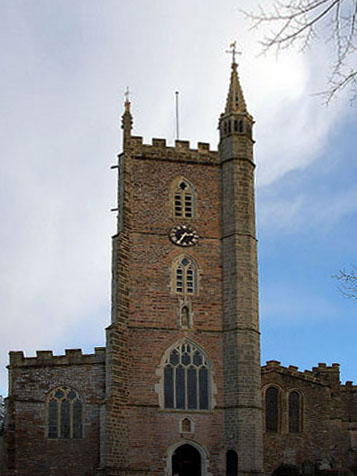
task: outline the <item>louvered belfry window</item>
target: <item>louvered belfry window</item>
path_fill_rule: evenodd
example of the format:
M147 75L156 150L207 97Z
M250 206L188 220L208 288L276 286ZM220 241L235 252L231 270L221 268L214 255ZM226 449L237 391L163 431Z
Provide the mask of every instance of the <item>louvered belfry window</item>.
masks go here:
M186 180L182 179L179 183L175 190L174 195L174 217L190 218L194 218L194 193L192 185Z

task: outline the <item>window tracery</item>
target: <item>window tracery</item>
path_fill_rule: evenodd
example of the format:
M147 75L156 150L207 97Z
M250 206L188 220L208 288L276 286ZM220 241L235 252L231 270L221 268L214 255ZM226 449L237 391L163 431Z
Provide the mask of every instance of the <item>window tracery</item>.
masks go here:
M196 410L208 410L210 406L210 385L209 381L210 377L210 367L209 362L203 352L190 342L184 342L171 349L166 358L164 364L163 380L164 402L164 408L169 409Z
M180 257L180 258L175 260L173 268L174 280L173 291L178 294L189 295L196 295L198 291L197 274L197 266L194 260L187 256Z
M82 438L83 429L82 420L83 407L81 398L76 390L66 386L62 386L52 390L48 397L47 404L47 434L48 438L63 438L67 439L72 438Z

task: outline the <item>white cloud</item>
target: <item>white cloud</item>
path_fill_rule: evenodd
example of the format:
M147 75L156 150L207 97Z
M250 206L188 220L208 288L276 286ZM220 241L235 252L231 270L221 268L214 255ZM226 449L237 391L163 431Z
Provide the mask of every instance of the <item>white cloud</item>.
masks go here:
M312 190L289 197L273 196L262 201L259 209L258 222L262 228L267 226L276 232L283 231L289 233L294 233L302 229L308 231L315 227L327 231L336 226L340 220L346 217L357 213L357 187L353 187L345 190L320 194L316 193Z
M319 294L318 284L315 289L312 289L310 295L306 295L306 289L300 289L292 284L288 285L282 280L265 286L262 298L262 308L261 317L263 324L272 325L282 325L301 324L305 323L309 325L315 322L322 321L325 323L334 320L338 314L338 309L324 296Z

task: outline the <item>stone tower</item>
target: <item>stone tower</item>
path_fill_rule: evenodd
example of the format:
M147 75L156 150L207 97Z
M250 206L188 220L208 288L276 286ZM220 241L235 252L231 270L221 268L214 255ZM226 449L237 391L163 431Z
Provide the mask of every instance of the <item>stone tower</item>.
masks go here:
M164 139L153 139L151 145L143 144L142 137L132 136L132 119L129 100L126 100L122 124L124 135L123 153L119 155L118 206L118 233L113 237L112 286L112 322L107 331L106 394L102 440L101 463L103 474L112 476L123 475L237 475L258 474L262 472L262 443L256 249L255 229L252 118L247 112L237 73L237 65L233 61L231 81L225 112L221 115L219 151L211 151L207 143L199 143L197 149L191 149L187 141L176 140L174 148L167 146Z
M230 86L225 109L219 120L220 141L219 150L221 170L222 216L221 242L222 246L222 267L223 311L222 315L223 343L225 429L226 437L233 439L238 450L241 472L262 469L261 375L260 362L260 343L258 303L257 246L255 232L255 201L253 147L252 131L253 119L247 110L237 71L237 64L233 61Z

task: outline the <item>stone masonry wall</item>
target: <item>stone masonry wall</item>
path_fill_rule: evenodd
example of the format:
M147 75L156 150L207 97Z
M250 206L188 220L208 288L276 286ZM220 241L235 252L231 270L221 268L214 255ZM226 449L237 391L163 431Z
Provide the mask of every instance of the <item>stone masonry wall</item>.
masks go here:
M265 459L264 464L266 476L271 474L273 470L283 463L296 464L302 472L307 465L315 471L326 469L335 470L343 468L353 470L357 470L357 447L356 443L357 415L357 389L349 382L344 386L340 384L339 371L339 365L333 363L330 367L323 363L309 371L299 372L295 366L283 367L276 361L270 361L262 369L262 387L263 407L265 412L265 392L271 385L279 390L279 426L277 434L264 431L264 449ZM290 391L298 391L302 398L302 409L301 431L297 433L289 433L288 410L288 396Z
M130 184L125 180L125 195L130 197L130 228L128 236L129 282L127 300L129 308L127 317L119 310L113 317L113 324L125 321L128 331L128 340L124 356L124 348L120 343L112 350L130 364L130 372L123 383L128 389L127 403L121 402L114 397L110 411L112 420L122 414L128 427L127 466L117 474L140 474L147 472L152 475L163 475L167 470L171 460L170 448L183 441L193 441L200 445L209 456L208 471L213 475L219 475L225 463L224 441L216 435L223 435L223 408L221 250L220 215L221 211L219 158L217 152L210 151L208 144L199 144L198 149L191 150L187 141L176 141L175 147L166 147L165 140L153 139L153 145L142 144L142 138L132 136L130 145L125 152L125 160L130 162ZM211 395L213 400L213 408L209 411L194 411L164 410L162 406L162 362L165 352L174 344L186 338L202 348L212 363ZM199 293L190 297L193 324L191 329L179 328L179 304L182 297L171 290L172 264L177 257L186 253L197 262L199 270ZM181 219L173 216L172 204L170 200L171 184L179 177L184 177L195 186L197 213L193 219ZM182 222L188 223L196 229L200 237L196 246L184 248L173 244L169 238L169 229ZM189 416L192 423L192 432L182 432L181 421ZM116 474L113 467L108 469L107 474ZM119 263L113 262L114 272ZM121 234L126 233L125 222Z
M81 476L94 475L94 471L99 463L99 411L104 395L105 367L105 348L96 348L93 355L83 355L80 349L66 350L66 354L61 356L53 356L51 351L37 351L37 357L25 358L22 352L10 352L9 378L10 390L6 403L8 412L3 436L6 455L6 468L3 476ZM46 432L46 398L50 391L58 386L69 386L78 392L83 401L83 439L48 439Z

